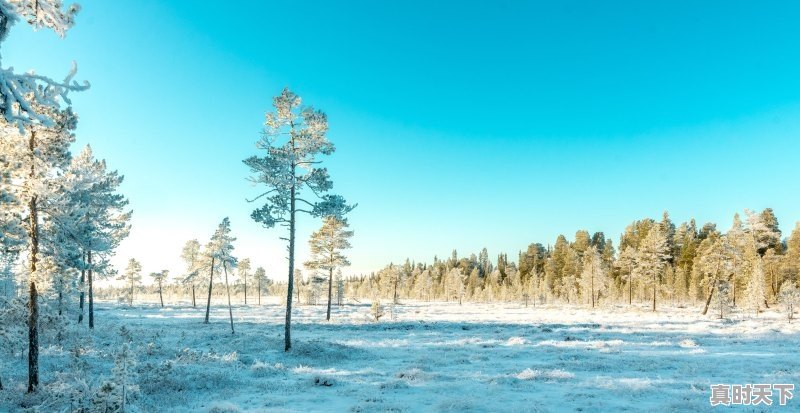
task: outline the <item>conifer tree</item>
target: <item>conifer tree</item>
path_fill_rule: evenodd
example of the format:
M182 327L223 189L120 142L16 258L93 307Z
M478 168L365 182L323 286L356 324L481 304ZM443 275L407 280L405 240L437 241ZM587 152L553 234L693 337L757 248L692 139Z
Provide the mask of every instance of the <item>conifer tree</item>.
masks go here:
M128 261L127 266L120 278L120 280L124 281L128 289L128 300L129 306L132 306L136 286L141 282L141 277L142 265L136 260L132 258Z
M195 291L198 280L202 263L201 254L201 247L199 242L197 239L193 239L186 242L182 250L181 257L185 265L184 275L182 280L182 284L189 285L192 299L192 307L196 307L196 296Z
M78 156L73 159L65 175L66 185L62 186L62 191L66 192L65 201L58 209L63 216L60 221L72 223L68 225L61 224L65 236L72 240L80 251L78 266L82 273L81 282L83 286L85 273L88 284L89 329L94 327L94 297L93 292L94 276L103 271L97 271L107 266L107 260L114 252L122 240L129 236L132 211L125 211L129 201L118 190L124 178L115 171L108 171L105 160L95 160L91 147L87 145ZM82 292L80 299L81 315L82 319L84 297Z
M341 217L352 209L341 196L326 194L333 185L326 168L318 167L320 155L331 155L334 151L334 145L327 140L328 121L324 113L309 107L301 107L301 98L287 88L272 101L276 112L266 113L265 132L257 146L266 152L263 157L252 156L244 161L253 175L250 179L255 183L265 185L268 189L253 200L264 198L266 202L252 213L252 218L270 229L277 224L288 227L288 276L285 327L284 331L285 351L291 350L291 314L295 267L295 233L297 213L306 213L316 217L329 216ZM315 201L304 198L302 194L305 188L320 199Z
M589 301L594 309L597 296L595 293L604 289L606 284L606 273L602 263L601 257L596 247L592 245L585 251L583 259L583 267L580 280L581 288L585 295L588 295Z
M16 127L21 131L32 126L52 128L58 124L58 116L53 111L71 103L68 96L69 92L86 90L90 86L86 81L82 85L72 80L76 71L75 64L62 83L47 77L36 74L32 71L21 73L15 73L12 68L5 68L0 65L0 115L6 123ZM37 0L33 2L16 0L0 0L0 45L5 41L12 26L20 20L28 22L36 29L43 28L51 29L62 38L73 25L75 16L80 8L77 4L72 4L65 11L60 0Z
M48 258L40 254L40 248L43 241L41 237L46 226L60 224L54 221L56 210L46 208L58 200L58 191L63 184L59 175L66 169L70 159L69 146L74 140L73 130L75 129L77 120L71 110L59 111L41 107L40 112L49 114L51 119L55 119L53 128L32 125L20 130L0 121L5 155L16 162L6 170L6 179L16 183L10 186L14 198L20 200L13 212L17 217L15 221L22 224L25 230L28 259L29 310L28 315L28 392L35 391L39 383L39 366L38 361L39 339L39 287L47 276L43 261ZM0 16L6 11L0 10ZM7 8L4 4L0 9Z
M666 237L663 233L660 226L656 225L651 227L637 250L636 261L637 264L635 274L642 280L645 285L649 284L652 288L652 311L656 311L657 293L664 268L670 256L670 251Z
M255 271L253 276L257 284L258 302L256 303L260 306L261 305L262 289L262 285L268 281L264 267L258 267Z
M168 275L168 270L163 270L159 272L154 272L150 274L150 276L156 284L159 296L160 305L163 309L164 306L163 295L163 290L162 286L163 282L167 279Z
M237 273L241 278L243 282L244 292L244 304L247 305L247 277L251 274L249 274L251 267L251 263L249 257L244 259L240 260L238 264Z
M225 280L228 302L231 330L235 333L233 321L227 267L235 268L237 263L237 259L231 255L234 248L232 244L236 239L231 234L229 217L225 217L219 225L205 249L204 253L209 264L210 272L210 276L207 305L205 319L205 324L209 323L210 310L214 273L216 269L221 268L225 275Z
M311 259L305 263L306 267L312 270L319 270L326 271L328 275L328 283L326 320L329 321L331 312L334 270L339 269L344 266L348 266L351 264L343 254L343 250L351 248L349 240L353 235L353 231L346 230L350 227L345 219L340 219L334 216L328 216L323 219L323 224L321 228L312 234L309 240Z

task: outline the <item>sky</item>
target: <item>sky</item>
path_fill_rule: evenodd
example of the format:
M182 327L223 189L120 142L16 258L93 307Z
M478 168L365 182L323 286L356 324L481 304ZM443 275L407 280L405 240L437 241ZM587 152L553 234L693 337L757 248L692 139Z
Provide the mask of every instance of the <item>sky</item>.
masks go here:
M248 216L257 205L245 201L259 193L241 160L259 153L255 147L274 96L288 86L308 104L327 112L335 153L324 160L334 181L334 191L359 205L348 217L355 234L346 275L368 273L390 262L425 261L457 251L464 256L487 247L492 258L503 251L512 259L531 242L553 243L559 233L572 238L576 230L603 231L615 241L631 220L659 216L666 209L677 223L693 218L727 229L735 212L773 207L786 236L800 218L800 181L796 178L800 141L800 3L791 1L560 2L366 1L240 1L233 3L180 0L83 0L76 24L64 38L17 23L2 46L2 64L58 78L66 74L73 59L78 65L77 79L91 82L90 90L73 95L73 107L80 117L75 152L87 144L126 178L121 188L134 211L131 234L121 245L113 262L122 268L130 257L142 262L145 273L167 269L181 275L180 251L186 240L196 238L205 243L224 216L231 219L238 257L249 257L275 280L286 280L286 231L261 227ZM307 258L307 236L321 224L317 218L301 217L298 234L299 262Z

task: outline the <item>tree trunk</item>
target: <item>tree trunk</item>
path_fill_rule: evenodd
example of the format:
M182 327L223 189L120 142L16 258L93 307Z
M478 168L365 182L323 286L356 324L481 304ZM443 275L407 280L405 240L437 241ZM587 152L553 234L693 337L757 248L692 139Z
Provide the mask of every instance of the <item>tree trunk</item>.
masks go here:
M329 270L328 300L327 305L327 309L326 320L329 321L330 319L331 314L332 296L332 289L333 273L333 269L332 266Z
M130 291L129 302L129 306L132 307L133 300L134 296L134 291L135 283L133 279L131 281Z
M81 270L81 274L80 281L81 289L79 301L79 305L80 311L78 319L78 324L82 323L84 316L85 288L85 265L83 265ZM85 261L85 254L83 251L81 254L81 260L83 264Z
M657 282L657 278L655 273L654 272L653 279L653 300L652 311L655 312L656 310L656 302Z
M192 304L193 308L196 308L195 291L195 287L193 283L191 287L192 297Z
M164 306L162 289L162 281L160 278L158 281L159 294L160 302L162 309Z
M714 284L711 286L709 294L706 301L704 309L702 313L702 315L706 315L711 302L714 290L716 287L717 281L715 278Z
M229 310L230 323L232 332L232 334L235 334L234 325L232 314L232 308L231 304L230 291L228 281L228 277L227 268L225 263L223 260L223 268L225 276L226 289L227 293Z
M213 283L213 278L215 261L215 257L212 257L211 268L211 272L209 285L208 292L207 306L204 323L208 324L209 322L210 306L212 293Z
M294 284L294 261L295 233L296 191L294 183L291 188L290 199L290 225L289 248L289 267L287 291L287 304L285 322L285 351L289 351L291 348L291 322L292 296ZM292 172L294 177L295 169L293 165Z
M591 279L591 292L592 308L595 308L595 304L594 287L594 276L593 278L594 273L592 270Z
M632 274L629 274L629 306L632 305Z
M261 303L261 281L259 278L258 283L258 304L260 307Z
M29 204L29 222L30 252L29 307L28 330L29 343L28 364L28 392L30 393L35 391L39 384L38 365L38 353L39 349L38 336L38 291L36 286L38 251L39 253L39 237L37 198L34 194L30 199ZM29 142L29 146L31 157L31 166L30 179L32 180L35 176L35 161L34 157L36 132L31 132L31 136Z
M244 279L244 304L247 305L247 281L246 272L243 277Z
M39 384L38 365L38 352L39 348L38 343L38 293L35 281L30 281L30 297L29 308L30 312L28 321L29 327L29 343L28 366L28 392L30 393L35 391Z
M394 282L393 300L393 304L397 304L397 290L398 282L398 278L396 275ZM450 299L446 300L449 301L449 300Z
M88 304L89 324L89 328L92 329L94 328L94 319L93 292L93 277L92 260L91 249L87 253L87 258L88 268L87 272L89 292L88 295Z

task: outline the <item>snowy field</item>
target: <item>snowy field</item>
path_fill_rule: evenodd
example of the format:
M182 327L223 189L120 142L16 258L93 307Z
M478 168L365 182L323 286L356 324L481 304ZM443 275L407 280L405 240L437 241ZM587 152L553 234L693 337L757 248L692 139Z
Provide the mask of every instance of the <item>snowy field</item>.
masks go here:
M92 350L84 356L90 371L109 374L113 361L109 353L119 346L119 325L131 329L138 361L140 391L134 403L143 412L498 412L623 411L684 412L713 410L708 403L710 383L800 383L800 321L789 324L782 314L769 312L756 319L739 315L725 321L700 316L697 309L663 308L657 313L623 307L599 310L565 307L528 308L513 304L406 303L397 307L396 322L387 315L378 323L368 321L368 304L334 308L333 322L324 323L324 306L297 306L293 332L294 350L283 353L282 323L285 310L275 301L261 307L234 306L236 334L230 334L227 307L213 308L211 325L203 325L204 309L175 306L162 309L152 305L129 308L111 303L99 303ZM0 411L12 410L24 391L24 360L7 363L13 369L2 377L7 387L0 400ZM53 346L41 349L41 369L44 383L70 363L69 349ZM769 411L799 411L799 396L785 407L773 406ZM764 410L740 406L729 408L743 412Z

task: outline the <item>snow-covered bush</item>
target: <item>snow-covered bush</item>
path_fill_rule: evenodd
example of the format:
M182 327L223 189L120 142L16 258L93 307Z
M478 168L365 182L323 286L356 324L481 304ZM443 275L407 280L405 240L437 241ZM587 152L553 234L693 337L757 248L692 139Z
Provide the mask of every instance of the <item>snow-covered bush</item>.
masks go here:
M732 309L732 301L730 291L730 283L726 281L719 281L713 299L713 307L719 319L723 319L728 312Z
M381 317L385 314L384 311L383 307L380 303L380 300L376 299L375 298L372 302L371 309L371 315L375 322L379 321Z
M120 335L124 341L115 356L115 361L111 377L102 383L93 396L91 404L91 411L100 413L113 412L125 412L129 402L138 391L137 380L137 373L135 369L136 364L136 357L130 346L131 335L129 331L123 326L120 330ZM136 410L127 409L128 412Z
M794 318L794 311L795 307L800 306L800 291L794 281L790 280L784 282L781 286L779 296L779 301L782 305L787 313L788 319L791 320Z

